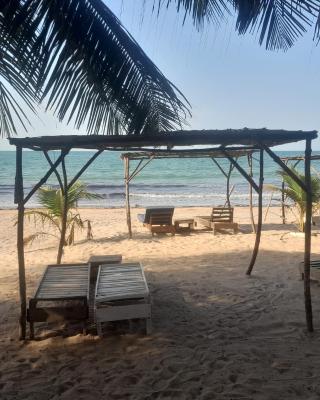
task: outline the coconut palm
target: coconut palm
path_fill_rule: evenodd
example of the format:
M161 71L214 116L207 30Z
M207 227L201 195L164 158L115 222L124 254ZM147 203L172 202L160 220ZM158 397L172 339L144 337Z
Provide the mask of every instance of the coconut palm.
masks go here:
M306 195L305 191L301 188L293 178L284 171L279 171L277 172L281 177L285 185L284 189L271 185L269 187L274 190L282 192L283 191L286 200L290 202L289 207L293 206L294 207L293 211L297 218L297 222L298 228L301 232L304 232L305 219L306 211ZM313 207L314 211L319 208L320 196L320 178L315 175L311 176L312 199ZM291 170L301 181L305 182L305 176L293 167L292 166Z
M36 239L46 235L50 235L60 239L62 230L62 226L64 207L64 197L60 189L56 189L51 187L41 187L37 193L39 202L44 209L29 210L25 212L25 216L30 220L33 220L36 226L41 225L42 229L46 227L53 228L53 233L48 233L47 229L34 233L25 239L25 243L31 243ZM80 215L77 209L78 202L81 200L90 200L103 198L98 194L89 192L85 184L78 181L68 189L67 204L67 217L66 234L64 244L66 246L74 244L75 237L75 233L78 228L80 230L87 229L87 239L92 239L92 233L91 224L90 220L83 220Z
M102 0L0 0L0 135L10 135L18 132L14 120L19 120L25 129L28 125L26 105L34 111L37 103L44 102L47 108L53 110L61 121L74 122L76 129L85 125L88 133L125 134L151 133L173 129L182 125L188 113L189 105L181 93L156 67L125 28ZM239 34L259 31L259 44L265 44L268 49L289 49L311 24L315 25L315 40L320 36L319 0L165 0L149 0L160 9L174 3L178 11L191 16L198 29L206 21L217 24L229 14L236 15L236 29Z

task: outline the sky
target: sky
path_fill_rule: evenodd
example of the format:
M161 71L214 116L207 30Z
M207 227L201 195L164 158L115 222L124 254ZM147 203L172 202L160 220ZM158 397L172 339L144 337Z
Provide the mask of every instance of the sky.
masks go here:
M258 128L304 130L320 130L319 110L320 106L320 48L312 40L313 28L287 52L271 52L258 45L258 38L254 35L239 36L234 30L235 20L231 17L219 27L206 25L199 33L188 18L183 25L183 14L178 15L174 7L162 10L159 16L152 10L153 0L104 0L152 60L160 69L184 94L192 106L192 117L188 121L190 129ZM55 134L85 134L84 128L79 131L58 122L52 113L41 110L37 118L31 116L32 126L27 133L23 132L18 136L35 136ZM304 150L303 142L279 147L278 150ZM0 150L12 149L5 139L0 139ZM313 150L320 150L320 139L316 139L313 145Z

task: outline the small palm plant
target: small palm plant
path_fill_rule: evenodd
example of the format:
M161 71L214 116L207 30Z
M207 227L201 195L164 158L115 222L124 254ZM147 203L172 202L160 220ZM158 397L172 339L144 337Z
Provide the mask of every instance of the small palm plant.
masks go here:
M42 236L49 235L54 236L60 239L61 235L64 205L64 198L61 189L57 189L50 187L43 187L38 190L38 199L43 209L32 210L25 212L25 216L33 219L35 224L37 225L41 224L43 228L47 225L53 227L56 232L51 234L46 231L39 231L25 238L25 243L30 243ZM67 204L67 218L66 233L64 245L66 246L74 244L75 238L75 233L76 229L82 230L86 228L87 230L87 239L92 239L91 221L87 219L83 221L77 209L78 202L83 199L90 200L103 198L99 194L88 192L86 185L84 183L77 181L68 189Z
M304 232L305 225L306 205L306 193L289 174L284 171L278 171L277 173L281 176L285 185L284 189L272 185L268 186L273 190L279 191L284 193L286 202L288 200L292 203L288 205L289 208L293 204L294 208L293 211L297 218L297 223L299 231ZM320 179L318 176L312 175L311 180L312 195L313 211L314 212L319 208L320 196ZM305 182L305 176L297 170L295 168L291 168L291 170L301 181Z

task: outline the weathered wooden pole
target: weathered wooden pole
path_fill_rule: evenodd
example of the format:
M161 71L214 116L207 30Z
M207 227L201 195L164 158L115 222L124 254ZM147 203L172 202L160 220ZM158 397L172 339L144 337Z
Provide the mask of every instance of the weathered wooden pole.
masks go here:
M233 168L232 164L230 162L229 167L229 169L226 176L227 180L226 184L227 204L229 208L231 207L230 196L230 181L231 175Z
M24 254L24 196L23 181L22 158L22 147L16 147L16 166L15 189L15 196L14 200L15 204L18 204L17 237L17 253L18 257L19 277L19 283L20 305L21 308L20 313L20 339L23 340L26 338L26 319L27 315L26 292L25 263Z
M249 182L249 206L250 216L252 231L254 233L256 233L256 228L254 219L253 208L253 189L251 184ZM249 175L252 179L253 175L253 169L252 158L252 154L248 154L247 159L248 159L249 171Z
M65 157L63 157L62 160L63 183L63 191L61 187L61 189L63 198L63 205L62 216L61 227L60 238L57 257L57 264L61 264L61 263L65 241L67 227L68 209L68 186L66 169L65 162Z
M128 230L129 237L131 240L132 236L131 215L129 192L130 171L130 167L129 158L125 156L125 187L126 207L126 215Z
M260 164L259 173L259 179L258 202L258 221L256 234L256 238L253 252L251 260L249 266L247 270L247 275L250 275L252 271L254 265L258 254L261 236L262 224L262 199L263 192L264 170L264 165L263 150L261 147L260 152L260 159L259 166Z
M285 187L284 179L282 177L281 194L281 212L282 224L286 224L285 206L285 195L284 191Z
M306 139L305 158L305 183L307 191L306 192L306 206L305 229L305 243L304 266L304 287L305 307L306 319L307 327L309 332L313 332L313 324L312 305L310 285L310 266L311 244L311 234L312 212L312 197L311 174L311 151L312 153L311 144L311 139Z

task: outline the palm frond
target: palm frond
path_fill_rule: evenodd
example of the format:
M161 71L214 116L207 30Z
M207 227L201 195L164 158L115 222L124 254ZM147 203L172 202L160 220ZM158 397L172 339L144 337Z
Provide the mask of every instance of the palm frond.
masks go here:
M0 21L0 33L15 40L14 54L23 74L29 77L35 75L37 92L46 103L47 108L53 109L60 120L73 121L77 129L85 123L88 133L118 134L122 133L135 134L170 129L181 126L188 112L188 105L186 100L173 84L165 78L102 0L0 0L0 13L3 17ZM24 49L30 55L27 60Z
M315 37L320 38L320 0L212 0L168 0L165 2L162 0L158 0L158 8L167 7L171 3L175 3L178 12L182 9L185 14L191 16L197 28L201 27L205 21L216 24L223 19L233 10L236 16L236 29L239 34L244 34L248 32L258 33L260 46L264 44L267 49L272 50L288 50L296 41L301 36L306 32L307 28L314 24L317 16L319 15L316 25Z
M48 211L36 210L27 210L29 211L25 211L25 217L30 221L32 218L35 224L39 223L43 226L46 224L52 225L53 227L58 229L58 230L62 229L60 227L59 220L57 217Z
M39 240L40 239L48 236L52 236L56 238L57 238L57 236L44 231L39 231L24 238L24 245L31 245L35 240Z

